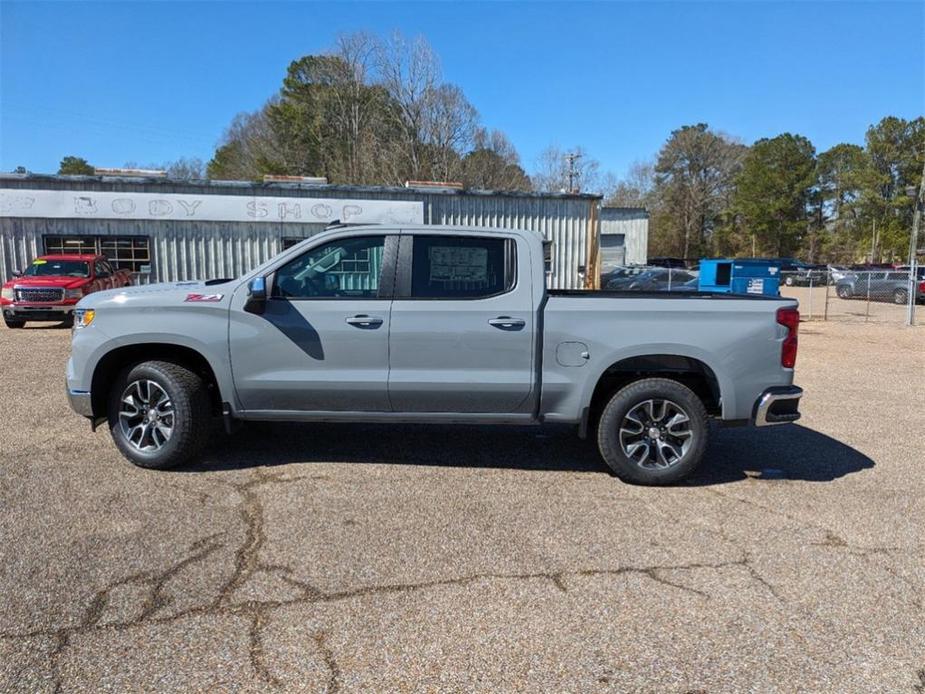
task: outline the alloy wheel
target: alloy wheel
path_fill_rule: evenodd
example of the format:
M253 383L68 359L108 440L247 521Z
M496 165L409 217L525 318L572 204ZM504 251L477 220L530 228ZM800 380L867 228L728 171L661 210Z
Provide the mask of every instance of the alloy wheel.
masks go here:
M635 405L626 413L620 426L619 439L623 453L638 466L645 468L667 469L681 461L693 443L694 436L689 415L681 406L669 400L663 399L649 399Z
M166 391L156 381L145 379L134 381L127 386L121 397L119 416L119 423L123 436L135 449L148 453L158 451L170 440L175 424L175 413L172 401Z

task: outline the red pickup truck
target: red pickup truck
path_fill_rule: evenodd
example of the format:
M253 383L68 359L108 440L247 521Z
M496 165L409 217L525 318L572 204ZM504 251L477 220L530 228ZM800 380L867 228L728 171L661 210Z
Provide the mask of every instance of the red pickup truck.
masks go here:
M14 279L3 284L0 305L6 326L10 328L22 328L28 320L49 321L60 321L70 326L73 320L72 311L77 302L88 293L132 285L130 270L114 270L105 256L88 254L40 255L23 273L14 273Z

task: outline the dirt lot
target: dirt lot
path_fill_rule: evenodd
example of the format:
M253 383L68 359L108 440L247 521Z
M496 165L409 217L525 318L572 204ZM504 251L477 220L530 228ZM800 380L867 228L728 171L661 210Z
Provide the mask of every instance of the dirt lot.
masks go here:
M65 404L62 378L70 333L60 329L0 330L0 677L0 691L283 690L513 690L922 692L925 688L925 330L877 325L804 323L797 381L807 389L802 424L768 430L731 429L716 432L703 471L689 485L664 490L626 486L607 473L592 447L563 432L351 426L253 426L220 443L200 466L158 474L136 469L119 457L104 430L95 434Z

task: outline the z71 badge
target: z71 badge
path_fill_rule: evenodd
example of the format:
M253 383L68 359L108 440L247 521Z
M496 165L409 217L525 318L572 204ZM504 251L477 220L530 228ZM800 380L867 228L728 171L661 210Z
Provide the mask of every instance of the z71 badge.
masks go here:
M217 302L222 300L224 294L204 294L192 293L187 295L185 302Z

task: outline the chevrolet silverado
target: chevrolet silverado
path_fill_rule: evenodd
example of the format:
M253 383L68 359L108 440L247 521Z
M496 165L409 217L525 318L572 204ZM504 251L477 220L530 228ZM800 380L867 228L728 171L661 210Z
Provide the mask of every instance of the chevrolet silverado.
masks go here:
M703 459L711 417L729 424L762 426L796 421L802 390L793 385L799 315L796 302L787 298L692 292L619 292L547 289L543 237L531 231L429 226L339 226L301 242L239 279L172 283L98 292L82 299L76 308L71 357L67 366L67 392L73 409L96 425L106 422L117 447L133 464L163 469L185 462L203 451L213 421L258 420L512 424L570 424L584 437L594 433L604 462L623 480L645 484L669 484L688 476Z

